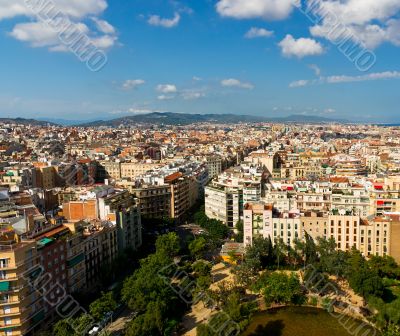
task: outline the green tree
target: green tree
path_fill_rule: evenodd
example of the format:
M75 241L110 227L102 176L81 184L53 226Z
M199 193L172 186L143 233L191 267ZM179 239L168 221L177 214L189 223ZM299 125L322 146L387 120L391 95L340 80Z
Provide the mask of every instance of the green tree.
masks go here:
M400 275L400 268L398 264L396 262L393 257L389 256L373 256L368 260L368 264L370 268L377 271L380 277L386 277L391 279L395 279L399 277Z
M56 323L53 328L53 332L54 336L67 336L76 335L75 331L73 328L73 327L69 321L71 320L61 320L57 322Z
M195 258L195 259L199 259L203 258L204 255L207 250L207 242L205 238L203 237L198 237L190 242L189 245L189 249L191 256Z
M348 259L347 268L347 278L351 287L356 293L361 295L365 298L372 296L382 296L384 288L383 284L382 279L379 275L377 270L374 270L369 267L367 262L360 252L353 248Z
M239 220L236 224L236 226L235 227L237 232L235 236L235 241L241 243L243 243L244 235L244 224L242 220Z
M166 311L166 307L165 303L160 301L161 300L157 300L149 303L148 308L144 314L140 315L133 320L128 326L126 333L127 336L156 336L163 335L164 330L167 326Z
M263 292L265 300L267 304L276 303L292 303L296 304L304 302L304 296L298 276L293 273L289 275L285 273L279 272L273 272L265 279L264 288Z
M234 279L237 284L241 286L249 287L252 283L253 284L256 279L258 275L258 270L257 266L253 267L251 263L247 261L246 261L242 263L234 266L232 270L232 272L234 275Z
M282 238L279 238L275 240L274 249L273 249L275 257L276 264L278 268L279 269L281 265L285 264L286 252L285 254L286 248L286 246Z
M106 293L102 293L100 298L91 303L89 307L90 314L98 321L102 320L103 319L105 314L109 312L114 311L117 307L117 303L114 298L113 293L112 291Z
M156 241L156 253L165 255L166 256L171 258L176 256L179 252L180 248L180 243L179 238L176 233L172 232L167 234L159 236Z
M141 265L139 269L135 271L133 275L127 278L124 282L121 293L123 301L127 304L130 309L137 312L143 312L146 310L148 303L157 299L158 298L162 298L165 302L174 297L169 277L176 269L175 265L171 264L171 260L164 255L165 254L155 254L151 255L141 261ZM170 265L172 266L170 270Z
M348 255L344 252L340 250L337 250L336 245L334 238L327 239L319 237L317 240L317 251L320 259L319 264L322 271L333 275L340 276L344 276L346 269L346 262Z
M215 336L215 334L210 327L206 324L201 324L197 326L196 331L196 335L199 336Z
M305 249L304 253L305 257L305 263L307 264L311 264L315 263L318 259L317 252L317 248L315 243L312 237L306 232L305 233Z
M246 247L245 255L244 258L244 262L252 269L257 272L265 268L274 264L275 255L273 246L270 238L256 237L253 240L252 245Z
M398 325L393 324L389 324L385 329L382 334L382 336L399 336L400 334L400 326Z
M212 265L211 263L201 260L199 260L192 264L192 268L195 273L196 276L209 276L211 275Z

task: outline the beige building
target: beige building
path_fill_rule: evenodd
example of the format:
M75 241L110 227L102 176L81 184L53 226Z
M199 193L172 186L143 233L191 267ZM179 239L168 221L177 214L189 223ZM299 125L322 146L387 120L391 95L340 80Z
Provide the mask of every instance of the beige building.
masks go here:
M266 238L270 237L273 243L281 239L286 244L293 246L295 239L303 239L303 231L299 214L291 213L273 213L273 206L269 204L265 204L261 202L256 203L249 203L245 204L243 213L244 235L244 241L245 245L251 245L254 237L259 236Z
M35 240L27 241L19 241L14 232L3 230L0 239L0 335L9 336L14 336L25 335L42 321L45 317L42 297L38 291L29 289L28 283L32 283L29 279L30 275L34 278L36 274L40 273L40 261L37 252Z
M144 174L150 170L155 169L162 166L158 163L136 162L124 162L120 164L121 172L120 177L124 179L125 178L135 179L140 176Z
M132 194L135 198L142 217L159 218L167 217L171 217L171 185L146 185L144 184L139 187L132 186L130 189L128 186L128 189Z

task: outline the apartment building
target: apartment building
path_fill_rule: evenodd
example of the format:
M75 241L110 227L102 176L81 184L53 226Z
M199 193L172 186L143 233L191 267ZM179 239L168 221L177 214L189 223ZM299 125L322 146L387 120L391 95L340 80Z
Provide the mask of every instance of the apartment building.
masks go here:
M168 216L177 220L181 220L190 208L196 203L198 199L204 195L204 188L209 179L208 170L204 163L192 162L188 160L175 160L169 164L140 176L135 181L129 180L118 181L120 185L127 186L131 193L136 197L138 206L143 210L142 214L146 217L164 217Z
M261 200L265 203L267 204L271 204L280 212L286 212L296 208L297 201L296 196L295 194L291 193L290 193L286 190L272 190L270 189L265 192L264 198L263 196Z
M136 184L139 187L132 186L131 188L127 188L135 198L139 209L140 209L140 214L144 217L156 218L171 217L171 188L169 185L165 184L160 185ZM125 187L127 186L122 181L121 185Z
M274 211L273 206L270 204L260 202L256 203L249 203L245 204L244 209L243 224L244 222L244 241L245 245L251 245L254 237L259 236L266 238L270 237L273 243L281 240L286 244L293 246L295 239L303 239L303 231L300 214L287 212L281 213Z
M223 160L222 159L220 156L207 156L205 160L205 163L207 167L208 171L208 175L210 179L211 179L217 176L222 173Z
M335 171L337 176L342 176L346 177L353 176L367 176L368 172L366 167L360 159L356 157L344 154L340 154L335 156L332 160L334 161L335 167Z
M0 234L0 335L9 336L13 336L26 335L44 319L45 314L42 295L36 290L30 286L34 277L40 270L40 261L35 240L29 240L21 241L16 235L14 231L3 227Z
M192 188L193 182L190 178L184 177L182 173L178 172L165 177L164 182L170 186L171 198L171 217L177 219L184 215L190 208L193 204L193 199L197 198L197 184L195 188ZM189 194L194 192L196 195L189 196Z
M32 181L33 187L35 187L45 189L51 189L56 187L61 186L60 177L58 174L57 168L54 166L44 166L35 168L34 167Z
M294 238L304 239L306 233L315 240L322 238L328 239L333 238L337 244L337 248L344 251L350 251L353 247L359 250L365 256L377 255L382 256L389 255L393 256L396 260L400 260L400 250L396 242L400 239L400 223L399 218L395 219L388 217L376 217L362 220L360 216L339 215L329 214L325 212L320 212L310 211L302 214L286 212L281 213L277 211L272 204L266 204L262 202L245 204L243 221L244 223L244 244L249 246L257 235L266 238L270 237L274 244L278 239L282 239L284 243L293 246Z
M74 234L76 231L77 222L73 223L67 223L63 224L73 233L66 236L67 260L67 278L68 292L72 293L86 290L86 273L85 256L85 252L84 241L81 234Z
M119 250L123 250L129 248L136 250L142 245L142 230L140 213L134 199L128 190L120 189L105 185L101 185L91 188L81 188L76 190L78 200L68 202L63 204L62 216L68 221L97 220L109 221L115 224L117 228L118 246Z
M353 247L358 248L359 244L360 230L361 219L360 216L346 215L329 215L327 230L327 238L334 238L336 242L338 249L345 251L349 250Z
M221 221L229 227L233 228L236 224L243 216L243 205L247 202L259 202L263 196L267 174L267 170L261 164L251 164L245 163L240 166L229 169L210 182L205 189L205 211L207 216Z
M161 166L159 163L153 162L122 162L120 165L121 172L120 177L124 179L128 178L131 179L135 179L149 171L155 169L159 168Z
M99 161L98 164L97 176L97 180L100 182L104 182L105 179L110 179L119 180L121 177L121 162L113 161Z
M328 193L303 192L302 192L297 192L296 196L297 200L297 209L303 212L310 211L329 211L331 207L331 195Z

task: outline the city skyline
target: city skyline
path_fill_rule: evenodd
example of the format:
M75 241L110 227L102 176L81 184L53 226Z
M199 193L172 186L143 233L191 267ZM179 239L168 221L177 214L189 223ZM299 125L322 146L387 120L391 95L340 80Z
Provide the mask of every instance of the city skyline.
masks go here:
M398 66L400 39L400 4L390 0L374 2L356 0L339 2L330 0L321 2L326 15L317 15L305 4L290 0L275 1L271 0L168 1L153 0L118 3L104 0L89 0L83 5L78 1L53 0L44 2L55 6L66 18L106 56L106 63L94 72L61 39L51 21L43 22L38 9L40 1L19 1L0 1L0 21L2 53L0 91L0 117L84 120L108 119L153 112L244 114L268 117L278 117L296 114L313 115L336 119L364 122L400 122L397 103L400 74ZM361 60L347 55L332 36L334 28L327 14L333 14L337 23L344 25L349 37L347 47L361 55L372 56L364 67Z

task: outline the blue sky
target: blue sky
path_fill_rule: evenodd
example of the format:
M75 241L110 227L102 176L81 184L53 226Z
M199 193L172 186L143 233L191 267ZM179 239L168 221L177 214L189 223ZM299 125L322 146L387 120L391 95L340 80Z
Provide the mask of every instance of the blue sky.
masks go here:
M278 116L304 114L369 122L399 122L400 57L400 2L396 0L345 0L341 2L332 0L319 0L318 14L308 7L311 0L295 5L295 0L199 0L192 1L152 0L54 0L30 0L36 8L27 8L25 0L0 0L0 43L1 49L0 76L0 117L57 118L75 120L112 118L154 111L165 111L195 113L227 113ZM95 73L63 43L49 22L42 22L36 10L47 1L69 19L96 47L107 55L107 64ZM338 48L340 37L333 36L338 23L348 35L348 43L360 55L376 55L376 61L366 65L367 69L361 69L356 61L348 59ZM314 22L304 14L307 9L319 19Z

